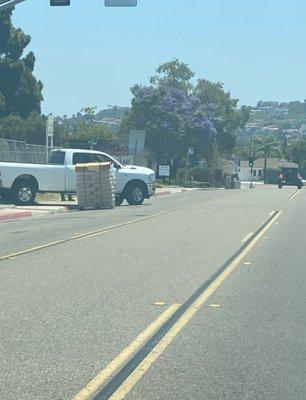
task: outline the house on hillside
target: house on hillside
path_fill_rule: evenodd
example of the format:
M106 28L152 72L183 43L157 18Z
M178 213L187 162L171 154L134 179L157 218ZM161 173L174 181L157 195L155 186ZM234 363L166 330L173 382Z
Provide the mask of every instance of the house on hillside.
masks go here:
M306 125L304 125L306 124L302 125L299 131L299 132L302 137L305 136L306 136Z
M294 168L298 168L298 164L275 158L268 158L267 161L267 170L277 170L283 167ZM260 158L255 160L253 168L253 181L263 181L264 177L264 158ZM239 170L238 174L240 181L251 181L251 169L249 166L249 161L241 161Z

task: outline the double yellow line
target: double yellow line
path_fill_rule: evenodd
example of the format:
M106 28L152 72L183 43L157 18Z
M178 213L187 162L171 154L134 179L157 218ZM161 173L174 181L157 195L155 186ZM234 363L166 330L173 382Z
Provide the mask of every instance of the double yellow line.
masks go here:
M72 400L104 400L108 399L113 400L123 400L135 385L169 345L177 335L196 313L199 309L237 268L248 253L253 249L256 244L265 234L280 216L281 211L275 211L262 227L245 242L235 255L231 258L209 279L207 284L205 283L182 305L174 304L133 341L130 345L103 370L83 389ZM164 326L170 323L169 330ZM142 359L141 353L146 354ZM145 353L146 347L148 348L147 354ZM160 338L158 338L159 332L161 332Z

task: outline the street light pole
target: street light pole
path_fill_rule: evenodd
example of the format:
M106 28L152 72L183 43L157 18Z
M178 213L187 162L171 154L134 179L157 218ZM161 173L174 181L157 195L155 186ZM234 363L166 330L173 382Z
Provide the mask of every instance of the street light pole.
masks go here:
M268 149L267 145L264 149L265 153L263 154L265 154L264 159L264 184L267 184L267 163Z
M251 138L251 171L250 169L251 175L250 185L249 187L251 190L254 186L253 185L253 169L255 156L254 151L254 135L252 135Z
M266 183L266 179L267 161L267 150L271 145L280 143L283 141L275 141L267 143L266 143L254 149L252 141L252 148L253 149L251 159L252 163L251 168L251 176L250 189L253 188L253 166L255 158L255 156L258 151L258 150L265 149L265 155L264 174L264 183Z
M16 5L20 3L26 1L24 0L9 0L2 4L0 4L0 12L12 8Z
M187 152L186 157L185 173L185 184L187 181L188 177L188 173L189 157L189 152Z

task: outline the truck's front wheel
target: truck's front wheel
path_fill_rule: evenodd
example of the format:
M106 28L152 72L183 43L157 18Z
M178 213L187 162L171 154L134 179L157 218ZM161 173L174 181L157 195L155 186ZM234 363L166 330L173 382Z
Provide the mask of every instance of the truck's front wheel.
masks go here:
M145 195L145 190L144 185L139 182L140 183L137 182L130 184L128 188L127 189L126 199L129 205L141 205L143 202L146 196Z
M25 205L30 205L34 203L37 191L37 189L34 183L30 180L22 180L15 182L11 189L10 196L14 204Z

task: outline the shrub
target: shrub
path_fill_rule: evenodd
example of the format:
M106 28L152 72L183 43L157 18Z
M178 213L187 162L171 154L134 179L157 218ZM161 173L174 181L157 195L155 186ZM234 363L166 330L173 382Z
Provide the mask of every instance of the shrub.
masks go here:
M184 187L187 188L193 188L194 186L194 182L190 181L186 181L185 183L184 181Z
M199 188L210 188L212 186L211 183L207 182L197 182L197 185L195 185Z
M163 182L162 180L158 179L157 180L156 178L155 183L156 188L163 188L164 187Z

